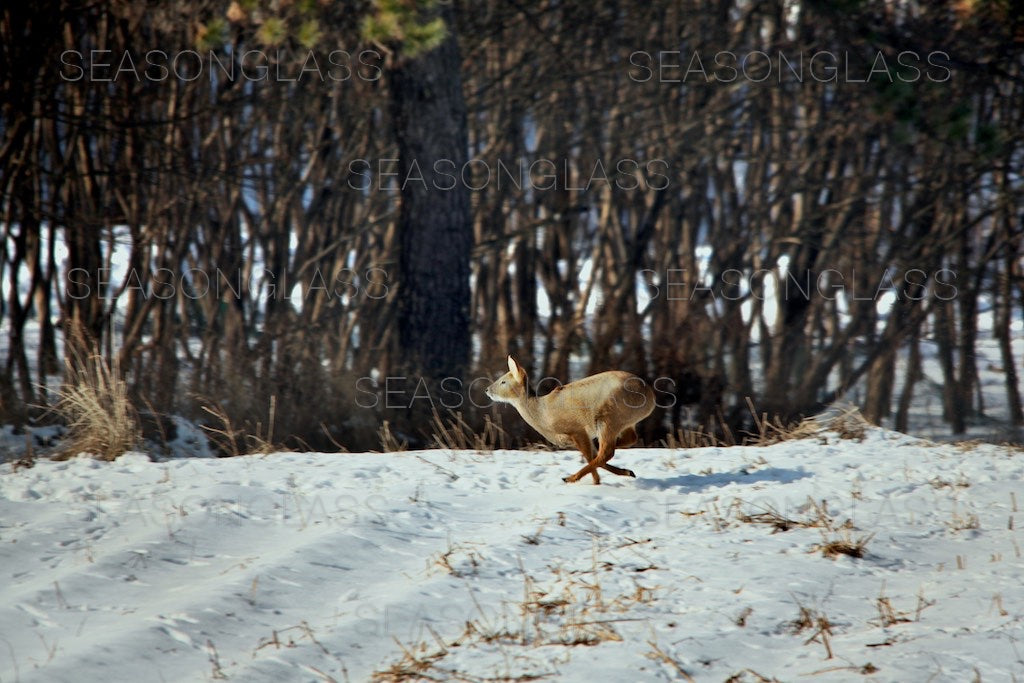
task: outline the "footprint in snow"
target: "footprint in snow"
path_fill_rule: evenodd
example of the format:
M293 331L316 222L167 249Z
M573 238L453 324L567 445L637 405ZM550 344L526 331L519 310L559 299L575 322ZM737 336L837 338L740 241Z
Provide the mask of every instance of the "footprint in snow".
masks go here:
M188 634L176 628L165 625L160 627L160 630L178 642L192 648L196 647L195 643Z
M47 627L47 628L56 626L55 622L49 619L49 617L47 613L27 603L18 603L16 607L33 617L34 622L33 626L42 627Z

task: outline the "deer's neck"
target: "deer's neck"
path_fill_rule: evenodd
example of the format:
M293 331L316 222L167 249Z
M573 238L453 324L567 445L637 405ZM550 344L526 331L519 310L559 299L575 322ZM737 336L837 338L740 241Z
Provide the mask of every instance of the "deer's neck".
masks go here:
M516 402L515 406L522 417L530 426L547 438L551 439L551 434L543 408L541 398L527 395Z

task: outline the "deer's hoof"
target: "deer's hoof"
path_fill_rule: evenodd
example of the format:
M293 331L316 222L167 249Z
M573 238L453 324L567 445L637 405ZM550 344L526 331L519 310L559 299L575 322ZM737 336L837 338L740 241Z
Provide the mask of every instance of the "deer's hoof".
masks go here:
M636 478L636 477L635 473L631 470L625 470L624 474L629 477Z

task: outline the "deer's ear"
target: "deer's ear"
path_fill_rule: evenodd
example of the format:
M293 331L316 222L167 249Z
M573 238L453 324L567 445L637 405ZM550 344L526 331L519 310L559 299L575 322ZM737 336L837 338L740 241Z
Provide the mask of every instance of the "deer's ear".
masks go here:
M525 371L510 354L508 357L508 364L510 373L517 378L518 381L523 382L525 381L526 375Z

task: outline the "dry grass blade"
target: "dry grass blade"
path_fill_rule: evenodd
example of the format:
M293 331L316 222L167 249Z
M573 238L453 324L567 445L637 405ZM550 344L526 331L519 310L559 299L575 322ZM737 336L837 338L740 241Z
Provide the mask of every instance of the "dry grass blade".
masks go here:
M321 431L331 444L336 448L338 452L348 452L348 450L345 446L335 439L327 425L323 421L320 424Z
M747 674L753 675L753 681L756 683L781 683L776 677L769 678L749 668L747 668L727 678L725 683L743 683L747 681Z
M392 432L389 421L384 420L381 425L378 431L378 437L380 441L382 452L401 452L407 450L408 445L407 442L396 437Z
M57 400L53 409L68 425L68 433L61 457L66 458L83 452L92 454L103 460L112 460L134 447L140 441L141 433L137 414L129 398L126 382L121 378L117 363L110 364L102 357L97 355L84 359L74 352L66 367L65 384L57 392Z
M219 451L225 455L235 457L243 454L240 445L244 434L243 430L236 428L225 410L219 406L211 407L203 405L202 410L220 422L220 427L207 424L200 424L201 429L205 432L210 440Z

